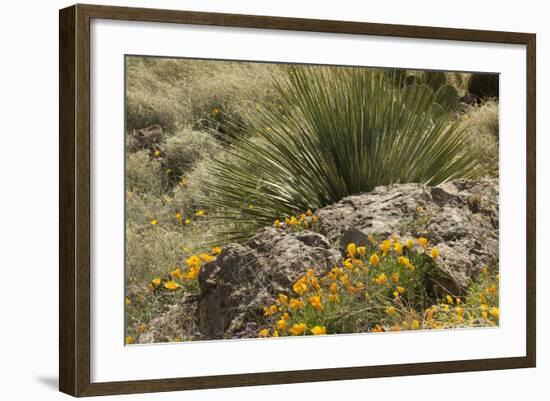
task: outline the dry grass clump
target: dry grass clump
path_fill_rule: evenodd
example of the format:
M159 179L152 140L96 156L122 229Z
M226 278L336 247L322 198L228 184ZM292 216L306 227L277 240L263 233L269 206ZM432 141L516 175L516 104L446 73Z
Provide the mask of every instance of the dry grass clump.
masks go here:
M128 153L126 159L126 190L129 191L139 193L149 193L160 194L163 187L163 180L161 179L162 175L162 169L158 160L151 159L147 150L144 150L133 153Z
M273 97L272 82L271 75L277 73L278 66L269 64L178 59L128 56L126 60L126 101L126 129L131 130L158 123L167 131L174 132L186 126L199 127L203 119L212 117L219 118L223 115L228 115L235 119L247 110L253 109L257 99Z
M475 149L480 152L480 161L489 168L491 175L498 176L499 146L498 148L499 136L499 104L497 100L491 99L481 103L467 106L463 114L458 117L462 119L462 126L468 130L469 134L469 138L468 145L472 150Z

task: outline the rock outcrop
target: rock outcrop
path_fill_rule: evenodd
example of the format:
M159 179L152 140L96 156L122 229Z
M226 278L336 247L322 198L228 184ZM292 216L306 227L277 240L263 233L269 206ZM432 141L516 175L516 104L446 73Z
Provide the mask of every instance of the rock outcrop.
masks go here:
M199 306L199 322L202 335L204 339L231 337L244 337L255 334L254 327L247 326L247 322L253 322L263 315L263 306L272 301L279 292L285 291L310 267L320 273L325 272L338 263L340 256L338 251L331 248L329 242L320 234L308 231L294 234L268 227L261 230L245 245L233 244L226 246L216 260L204 266L199 276L199 280L202 296Z
M348 197L316 212L320 225L320 233L308 231L294 232L269 227L261 230L245 245L229 244L214 262L206 264L199 275L201 297L198 308L198 322L203 339L253 336L257 331L257 323L263 316L262 307L274 301L277 292L285 292L309 267L322 274L341 261L344 247L351 242L361 245L366 244L370 235L382 240L395 234L403 238L427 237L431 246L438 246L440 253L437 263L445 278L440 284L447 291L458 294L467 286L473 274L483 266L498 264L498 180L469 181L456 180L433 187L416 184L402 184L378 187L371 192Z
M395 233L403 238L410 237L427 237L432 245L438 247L441 252L438 265L450 278L446 284L448 291L457 293L467 286L472 275L483 266L498 263L498 200L499 194L497 180L470 181L464 180L456 180L433 187L428 187L418 184L405 184L377 187L372 192L348 197L333 205L323 208L316 213L321 223L321 232L333 242L338 242L343 246L351 242L362 245L367 243L368 234L383 239Z

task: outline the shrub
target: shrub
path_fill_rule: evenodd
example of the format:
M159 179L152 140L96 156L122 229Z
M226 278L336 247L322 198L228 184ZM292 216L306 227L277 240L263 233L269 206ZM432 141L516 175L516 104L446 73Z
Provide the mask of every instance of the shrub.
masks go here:
M176 134L168 137L163 147L163 165L165 170L169 176L176 180L180 180L182 176L194 168L198 161L204 158L209 158L214 152L214 144L212 139L208 133L201 131L196 131L189 129L183 129Z
M460 117L462 120L462 125L469 133L467 144L468 148L478 152L480 163L484 165L489 175L498 176L499 146L498 148L499 134L499 105L497 101L493 100L489 100L482 103L468 106Z
M486 173L485 166L479 163L477 151L465 151L467 133L458 122L451 122L457 92L450 96L446 85L434 93L427 85L413 85L403 88L389 84L383 71L375 69L287 66L285 78L276 80L276 88L284 102L278 107L263 103L260 111L251 113L247 118L254 135L238 137L228 145L227 151L234 156L230 161L215 160L210 171L213 180L205 183L216 196L210 205L221 210L220 218L240 222L244 228L235 237L245 238L258 226L269 224L274 216L289 215L299 210L316 209L335 202L348 195L371 190L378 185L409 182L417 182L433 185L456 178L476 178ZM250 204L259 205L253 209L246 208Z
M369 247L357 247L352 243L347 245L347 255L341 266L334 267L326 275L318 276L312 268L298 279L286 293L280 293L275 302L264 307L265 322L257 334L261 337L336 334L366 332L453 328L497 325L499 320L498 299L498 276L491 275L486 268L462 300L457 294L442 293L441 298L434 292L440 271L435 265L439 256L438 248L430 247L426 238L408 239L401 242L398 238L386 239L379 244L372 238Z
M129 191L139 193L149 193L158 194L162 191L163 183L161 166L158 160L151 159L147 150L143 150L133 153L128 153L126 157L126 170L125 174L126 180L126 190Z

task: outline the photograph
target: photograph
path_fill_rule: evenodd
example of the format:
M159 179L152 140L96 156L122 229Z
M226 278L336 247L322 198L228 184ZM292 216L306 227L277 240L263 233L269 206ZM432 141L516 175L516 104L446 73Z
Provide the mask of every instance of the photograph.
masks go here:
M499 74L457 71L416 70L362 66L325 65L125 55L125 95L125 185L125 339L126 345L155 343L356 334L381 335L398 331L495 328L499 323Z

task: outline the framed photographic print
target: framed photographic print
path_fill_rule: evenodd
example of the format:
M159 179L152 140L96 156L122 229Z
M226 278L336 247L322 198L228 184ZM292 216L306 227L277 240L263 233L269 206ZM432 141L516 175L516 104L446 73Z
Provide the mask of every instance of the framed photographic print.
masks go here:
M84 396L533 367L536 359L535 322L535 34L85 5L76 5L60 11L60 391L76 396Z

